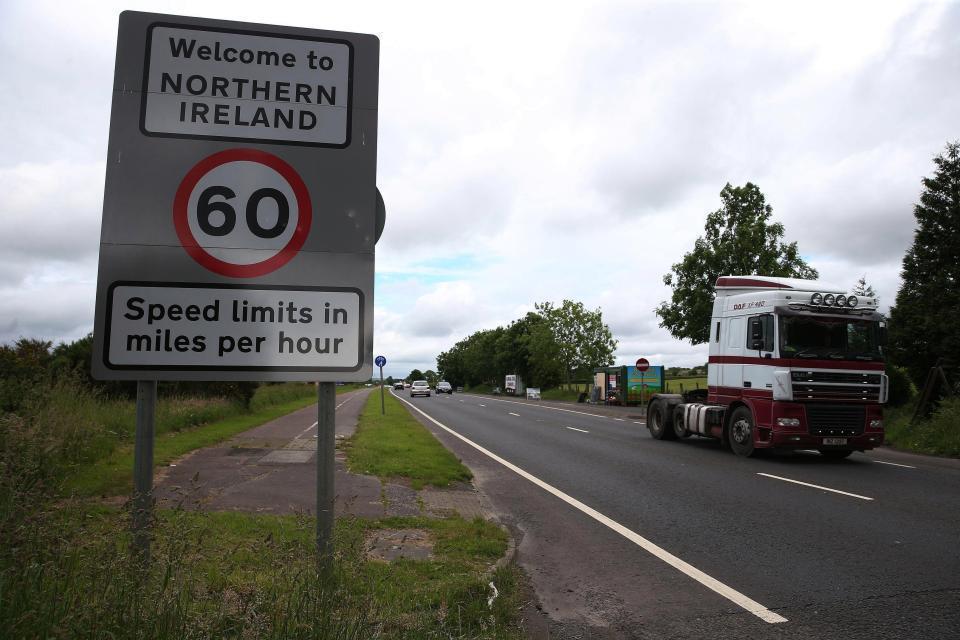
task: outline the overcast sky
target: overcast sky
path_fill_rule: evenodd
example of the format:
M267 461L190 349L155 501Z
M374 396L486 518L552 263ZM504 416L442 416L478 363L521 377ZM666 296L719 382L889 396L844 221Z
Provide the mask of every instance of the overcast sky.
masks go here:
M508 323L542 301L577 300L602 311L618 342L617 363L632 363L639 355L668 366L702 364L707 350L674 339L660 327L652 309L670 295L661 278L702 233L706 214L718 208L723 184L757 183L802 254L824 280L851 287L864 274L886 308L895 298L903 254L911 242L921 178L933 172L932 158L960 134L960 3L695 3L601 2L308 2L81 2L6 0L0 4L0 293L0 343L26 336L57 341L79 338L92 330L104 175L118 13L126 9L377 34L381 41L378 184L387 204L386 229L377 247L375 353L388 357L387 375L405 375L413 368L435 368L435 355L474 331Z

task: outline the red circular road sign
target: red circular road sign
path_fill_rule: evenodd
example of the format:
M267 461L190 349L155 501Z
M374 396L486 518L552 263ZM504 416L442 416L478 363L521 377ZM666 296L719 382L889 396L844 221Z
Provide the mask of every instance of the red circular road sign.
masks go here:
M174 225L182 246L193 259L208 270L224 276L239 278L251 278L271 273L291 260L303 245L311 227L312 207L308 190L302 179L288 163L273 154L255 149L239 148L218 152L200 160L184 177L176 192L173 209Z
M636 362L636 368L641 372L646 372L649 368L649 361L644 358L639 358Z

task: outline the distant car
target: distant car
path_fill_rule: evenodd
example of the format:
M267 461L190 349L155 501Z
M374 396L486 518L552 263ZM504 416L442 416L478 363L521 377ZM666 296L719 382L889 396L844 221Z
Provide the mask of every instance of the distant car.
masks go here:
M410 398L419 395L423 395L427 397L431 396L431 391L428 382L424 380L419 380L413 382L410 388Z
M453 393L453 389L449 382L443 381L436 384L436 393L438 394L442 393L451 394Z
M393 384L393 388L396 390L403 390L404 388L404 382L402 381L398 381Z

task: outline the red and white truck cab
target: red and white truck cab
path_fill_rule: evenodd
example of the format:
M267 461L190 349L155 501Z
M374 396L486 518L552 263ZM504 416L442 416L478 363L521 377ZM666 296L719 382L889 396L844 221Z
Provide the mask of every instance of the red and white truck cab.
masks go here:
M882 404L886 401L888 384L883 361L884 321L873 298L856 296L839 288L816 281L760 276L723 276L718 278L710 328L707 393L659 394L650 399L647 424L652 436L660 440L696 435L723 439L737 455L749 456L759 449L817 449L825 456L839 458L883 444Z

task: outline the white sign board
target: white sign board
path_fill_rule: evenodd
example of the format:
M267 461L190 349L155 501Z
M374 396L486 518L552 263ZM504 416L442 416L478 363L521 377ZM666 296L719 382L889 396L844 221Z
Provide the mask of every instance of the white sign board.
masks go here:
M107 328L108 342L107 361L113 368L172 367L214 371L223 368L251 370L353 370L362 364L362 294L358 291L293 290L280 288L212 287L119 282L112 286L107 298L111 314Z
M348 41L322 38L310 38L258 33L250 30L234 31L156 23L148 30L147 94L143 104L141 127L146 135L174 135L223 139L290 141L317 145L346 146L350 137L352 46Z

